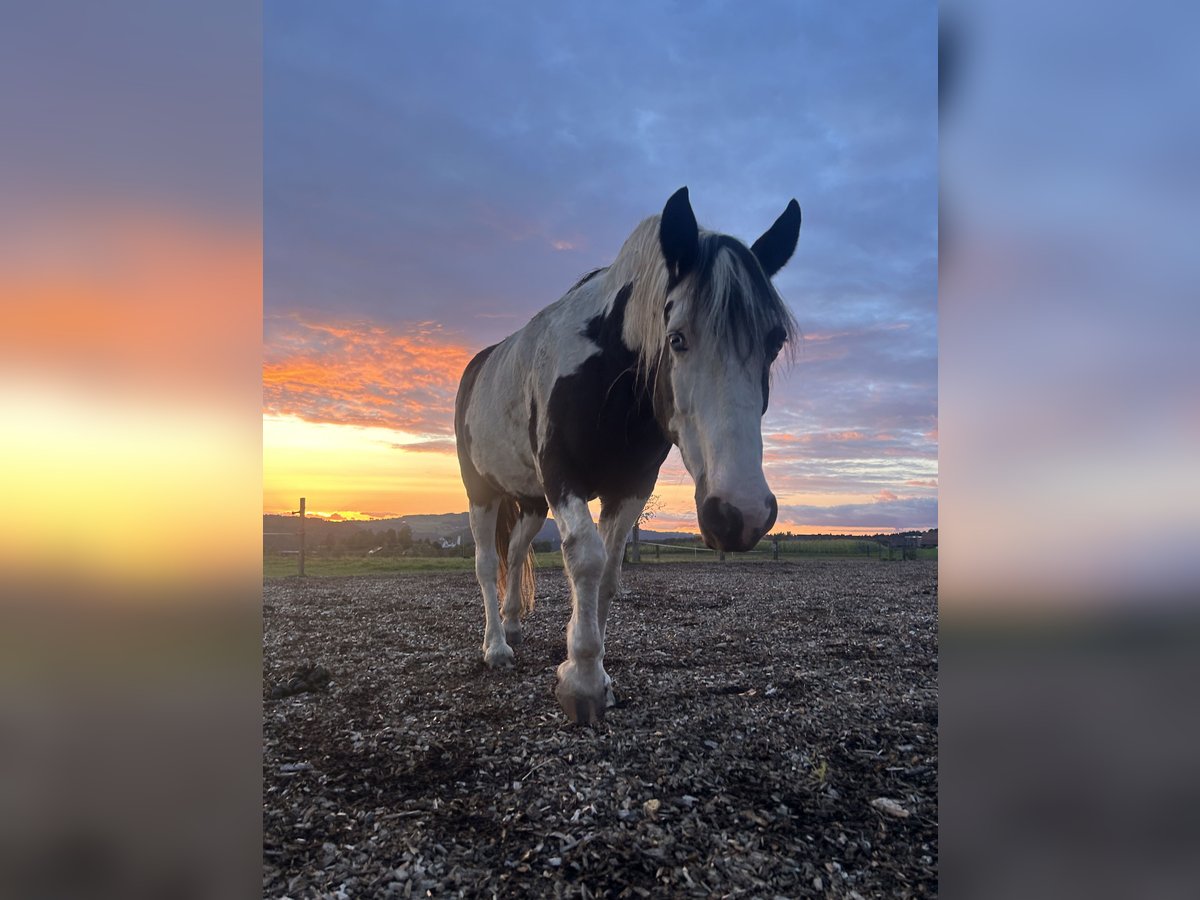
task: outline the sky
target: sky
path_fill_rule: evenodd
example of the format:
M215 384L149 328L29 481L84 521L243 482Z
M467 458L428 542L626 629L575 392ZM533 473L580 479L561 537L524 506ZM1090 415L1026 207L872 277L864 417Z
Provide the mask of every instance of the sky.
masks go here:
M628 6L326 4L267 2L264 13L264 468L263 511L290 512L305 495L309 511L352 518L464 511L467 505L453 450L452 401L463 366L474 353L514 332L589 270L610 263L629 232L686 184L700 225L753 242L795 196L805 213L797 252L774 281L804 332L795 364L775 375L764 433L764 472L781 505L777 530L869 532L938 525L936 4L650 3ZM696 531L692 481L673 450L656 489L664 505L651 527Z

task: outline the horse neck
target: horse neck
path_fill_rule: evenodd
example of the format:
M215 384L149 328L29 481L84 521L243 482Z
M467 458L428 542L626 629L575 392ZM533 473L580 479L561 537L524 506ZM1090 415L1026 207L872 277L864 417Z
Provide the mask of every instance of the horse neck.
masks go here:
M631 294L626 305L622 333L624 344L636 354L639 379L645 383L652 383L651 375L657 367L665 335L663 317L663 310L668 284L668 276L659 246L659 217L655 216L642 222L629 237L606 274L606 296L614 299L625 285L631 285Z

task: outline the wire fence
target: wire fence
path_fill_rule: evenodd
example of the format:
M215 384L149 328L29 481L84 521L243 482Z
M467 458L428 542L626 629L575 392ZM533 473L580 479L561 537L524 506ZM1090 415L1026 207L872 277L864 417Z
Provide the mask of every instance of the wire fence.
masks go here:
M856 558L896 561L937 558L936 531L931 539L928 535L907 533L867 538L769 538L762 541L751 551L736 553L725 553L713 550L698 540L676 541L628 541L625 551L625 563L696 562L783 561L820 558ZM272 557L275 561L270 567L277 573L284 559L295 559L296 573L304 576L306 559L320 563L326 560L369 560L378 557L413 557L415 548L402 551L395 547L310 546L305 535L305 497L301 499L295 531L263 531L264 567ZM450 567L452 558L469 567L474 555L474 545L467 541L452 545L429 545L440 566ZM543 545L539 554L543 562L548 553ZM559 549L555 544L548 555L556 555ZM434 555L425 562L435 562Z

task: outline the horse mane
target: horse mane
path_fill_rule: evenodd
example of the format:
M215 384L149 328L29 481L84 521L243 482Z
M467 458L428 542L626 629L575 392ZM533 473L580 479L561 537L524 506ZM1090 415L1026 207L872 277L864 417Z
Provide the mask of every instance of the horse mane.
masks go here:
M737 357L745 365L756 349L765 346L771 331L782 328L784 348L789 362L794 356L794 339L800 335L798 324L750 249L729 235L703 230L699 231L699 253L693 267L683 279L684 284L691 282L690 325L693 330L713 337L717 346ZM654 215L641 222L626 241L605 276L614 295L626 284L634 285L625 310L623 341L636 353L638 378L648 381L656 369L666 341L665 302L671 282L659 241L660 216Z

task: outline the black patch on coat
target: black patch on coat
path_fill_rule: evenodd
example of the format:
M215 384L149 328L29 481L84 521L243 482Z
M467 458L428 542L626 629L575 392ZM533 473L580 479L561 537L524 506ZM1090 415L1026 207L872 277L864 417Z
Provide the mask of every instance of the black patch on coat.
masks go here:
M497 345L492 345L479 352L467 365L461 377L455 403L455 426L456 446L462 479L469 499L473 504L487 506L503 493L495 482L476 469L470 458L471 439L466 422L466 416L475 382L485 362Z
M616 347L627 349L623 342L623 322L626 307L631 295L633 286L631 282L622 287L614 299L609 313L597 315L588 321L582 334L603 350ZM633 358L631 350L629 358Z
M555 506L567 495L589 500L598 496L610 503L634 496L649 497L671 445L656 417L654 399L649 385L637 379L637 356L622 340L624 313L633 285L625 285L617 295L607 315L597 315L587 322L581 333L598 346L599 352L585 360L574 373L559 377L550 393L545 413L548 426L544 443L537 452L547 499Z
M545 497L540 497L518 496L517 499L518 508L522 517L526 517L531 516L545 519L548 513L548 505Z
M567 292L569 294L588 282L596 276L606 271L608 267L602 267L593 270L590 272L582 276Z

